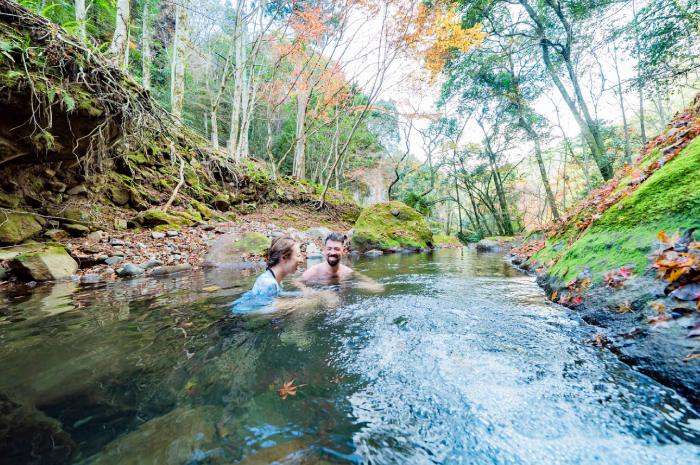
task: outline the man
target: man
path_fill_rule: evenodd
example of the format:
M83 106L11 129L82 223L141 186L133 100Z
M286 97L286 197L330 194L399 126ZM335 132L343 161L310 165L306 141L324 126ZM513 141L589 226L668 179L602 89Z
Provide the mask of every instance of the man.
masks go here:
M345 253L345 244L346 236L338 233L331 233L325 239L324 244L324 248L322 253L325 258L325 262L319 263L309 268L303 273L302 278L305 282L312 281L319 281L342 280L349 278L353 275L353 270L340 262Z

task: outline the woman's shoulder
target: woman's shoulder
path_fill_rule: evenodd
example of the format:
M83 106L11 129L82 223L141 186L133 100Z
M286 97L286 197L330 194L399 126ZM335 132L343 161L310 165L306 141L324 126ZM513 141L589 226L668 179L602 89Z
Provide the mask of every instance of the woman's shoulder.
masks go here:
M279 293L281 289L279 284L272 274L267 270L257 278L253 287L252 292L256 294L271 295L275 295Z

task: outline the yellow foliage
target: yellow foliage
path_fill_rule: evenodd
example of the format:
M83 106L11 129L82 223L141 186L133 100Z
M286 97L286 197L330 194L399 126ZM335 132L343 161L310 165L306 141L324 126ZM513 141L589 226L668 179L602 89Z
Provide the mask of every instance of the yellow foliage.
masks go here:
M482 30L480 25L465 29L461 26L461 22L456 5L450 6L445 0L439 0L429 7L422 3L418 6L418 10L413 19L413 27L404 35L404 41L412 48L421 54L427 68L433 77L441 72L450 56L455 50L465 52L481 44L486 35Z

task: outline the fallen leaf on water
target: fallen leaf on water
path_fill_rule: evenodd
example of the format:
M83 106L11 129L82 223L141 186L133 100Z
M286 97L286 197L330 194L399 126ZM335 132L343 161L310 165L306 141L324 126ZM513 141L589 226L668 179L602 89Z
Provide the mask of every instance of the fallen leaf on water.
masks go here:
M683 360L683 362L687 362L692 360L695 359L700 358L700 352L695 352L697 353L692 353L686 356Z
M218 286L213 285L211 286L203 287L202 290L206 292L214 292L219 290L221 288Z
M301 387L305 386L305 384L298 385L294 385L295 378L291 380L286 382L285 382L281 388L278 391L279 396L284 400L289 396L293 396L297 394L297 389Z
M596 334L595 338L594 339L594 344L599 347L604 347L606 346L608 341L607 341L606 337L602 334Z
M619 305L618 310L619 313L626 313L632 310L631 304L629 301L625 301Z

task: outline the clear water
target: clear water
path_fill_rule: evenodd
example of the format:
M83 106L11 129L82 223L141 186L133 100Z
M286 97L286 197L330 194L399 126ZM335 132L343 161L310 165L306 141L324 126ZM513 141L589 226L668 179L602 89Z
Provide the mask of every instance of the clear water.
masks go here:
M516 273L497 255L452 250L426 255L397 255L356 261L355 268L385 285L384 293L373 294L351 285L330 289L331 298L299 304L293 312L250 317L226 316L230 303L251 285L254 277L219 271L85 287L66 284L36 289L30 294L8 296L0 316L0 392L45 419L58 421L74 452L70 456L46 453L32 463L121 464L571 464L700 464L700 417L681 396L620 363L615 356L588 343L596 330L578 321L568 310L547 302L532 278ZM293 378L300 389L283 400L277 390ZM202 289L219 285L218 292Z

